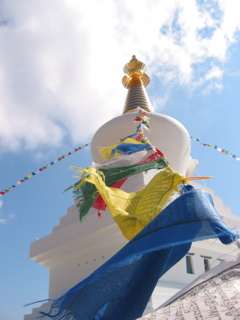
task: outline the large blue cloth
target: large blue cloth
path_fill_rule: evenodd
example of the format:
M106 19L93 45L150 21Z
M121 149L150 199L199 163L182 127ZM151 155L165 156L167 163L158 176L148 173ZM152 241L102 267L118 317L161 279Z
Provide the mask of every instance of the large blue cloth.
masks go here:
M211 196L205 191L188 187L186 192L170 204L148 225L124 247L116 254L87 278L76 285L53 303L49 314L42 314L58 320L132 320L141 316L147 304L156 284L160 277L182 258L189 250L192 242L212 238L219 238L223 244L230 244L238 237L237 233L228 229L214 208Z

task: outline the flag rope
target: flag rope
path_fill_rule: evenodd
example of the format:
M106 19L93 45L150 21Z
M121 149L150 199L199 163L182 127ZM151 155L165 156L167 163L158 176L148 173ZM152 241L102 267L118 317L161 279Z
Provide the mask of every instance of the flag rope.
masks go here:
M1 197L7 193L15 188L16 186L21 184L30 178L41 172L49 167L65 158L74 153L84 148L90 144L92 143L89 143L77 148L76 148L71 152L69 152L65 154L57 159L46 165L40 168L38 171L34 172L31 173L27 175L22 179L16 182L16 184L9 187L0 192L0 197ZM240 161L240 158L235 155L236 154L231 153L224 149L217 147L217 145L203 143L198 139L191 136L190 137L191 139L200 143L201 145L211 147L211 148L216 150L231 157L237 161Z
M200 143L201 145L210 147L220 152L229 156L238 161L240 161L240 158L235 155L236 154L231 153L228 151L224 149L220 148L216 145L211 144L207 144L202 142L198 139L191 136L190 137L191 139L196 141Z
M27 180L31 178L37 174L41 172L50 167L56 163L78 151L90 145L92 143L88 143L88 144L83 145L80 147L76 148L71 152L69 152L60 157L46 165L38 169L38 171L27 174L25 177L20 180L16 182L16 184L9 187L0 192L0 197L1 197L7 193L12 190L17 186L21 184Z

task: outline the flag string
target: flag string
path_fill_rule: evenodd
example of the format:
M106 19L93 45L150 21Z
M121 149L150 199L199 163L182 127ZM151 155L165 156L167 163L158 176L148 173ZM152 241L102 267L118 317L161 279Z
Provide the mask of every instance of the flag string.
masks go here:
M76 148L71 152L69 152L60 157L48 164L40 168L38 171L34 172L28 174L20 180L16 182L16 184L9 187L0 192L0 197L1 197L7 193L12 190L17 186L21 184L32 177L50 167L56 163L67 157L76 152L88 146L92 143L89 143L77 148ZM220 148L216 145L204 143L202 142L198 139L191 136L190 137L191 139L196 141L200 143L201 145L206 146L207 146L218 151L231 157L237 161L240 161L240 158L235 155L236 154L231 153L224 149Z
M240 158L235 155L236 154L231 153L228 151L224 149L220 148L216 145L211 144L207 144L202 142L198 139L193 137L190 137L191 139L196 141L200 143L201 145L206 146L207 146L216 150L220 152L229 156L238 161L240 161Z
M56 163L78 151L88 146L92 143L88 143L88 144L83 145L80 147L76 148L71 152L69 152L60 157L46 165L38 169L38 171L27 174L27 175L18 181L13 185L7 188L2 191L0 191L0 197L1 197L7 193L12 190L17 186L23 183L29 179L33 177L37 174L41 172L50 167Z

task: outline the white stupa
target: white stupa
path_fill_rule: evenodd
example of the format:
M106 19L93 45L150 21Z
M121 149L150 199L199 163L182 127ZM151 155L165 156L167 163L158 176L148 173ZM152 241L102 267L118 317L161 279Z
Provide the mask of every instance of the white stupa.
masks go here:
M96 209L91 209L86 217L86 221L82 224L79 223L79 215L77 207L73 204L68 210L66 215L60 219L60 223L52 229L52 233L31 244L30 253L30 258L50 269L49 292L49 298L53 299L58 297L73 286L85 278L112 256L127 242L108 211L103 214L101 219L97 219ZM99 146L106 147L113 145L123 138L134 133L137 127L133 120L139 106L150 114L150 132L146 134L150 142L165 154L173 170L186 176L192 176L198 164L197 160L192 159L190 155L191 141L189 134L184 126L176 120L165 115L154 113L146 92L145 87L151 82L145 72L146 66L133 56L131 60L124 68L125 75L121 83L128 89L126 101L122 115L111 120L98 129L93 138L91 146L93 162L104 162L98 151ZM192 281L207 269L220 263L226 256L231 257L231 252L236 248L232 245L228 246L222 245L219 240L207 240L194 243L188 255L165 274L158 283L147 306L145 313L151 312L174 294ZM194 187L200 189L206 189L212 196L217 210L224 220L228 227L237 227L240 231L240 219L232 214L230 209L225 206L220 198L215 197L212 190L193 182ZM123 186L124 191L132 192L146 185L158 170L151 170L146 173L141 173L129 178ZM25 315L24 320L34 320L40 310L49 311L49 304L47 303L33 310L31 315Z

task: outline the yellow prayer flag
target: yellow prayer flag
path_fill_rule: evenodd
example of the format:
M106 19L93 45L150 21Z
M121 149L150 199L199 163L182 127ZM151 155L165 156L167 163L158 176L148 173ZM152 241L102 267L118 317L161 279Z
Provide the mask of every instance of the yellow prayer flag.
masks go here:
M108 187L105 184L101 173L92 167L89 167L81 173L90 174L84 178L82 175L82 183L88 182L94 184L105 202L109 210L125 237L130 240L136 235L150 222L161 212L167 201L174 191L178 191L177 185L184 183L185 177L180 174L176 173L169 167L164 170L159 172L148 184L138 191L132 193L128 193L120 189Z

